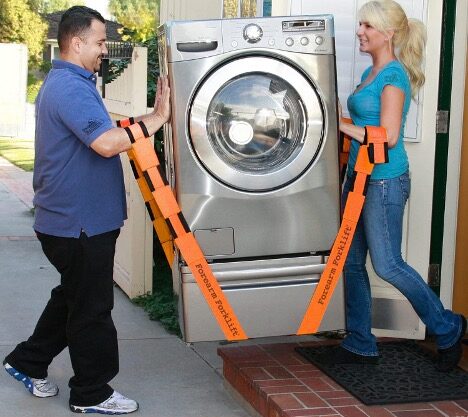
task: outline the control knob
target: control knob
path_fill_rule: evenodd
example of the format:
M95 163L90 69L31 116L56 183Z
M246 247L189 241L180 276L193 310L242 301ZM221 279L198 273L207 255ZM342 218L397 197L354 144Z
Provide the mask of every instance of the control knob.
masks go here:
M260 26L254 23L250 24L249 24L244 28L243 32L243 36L245 40L249 43L256 43L260 41L263 35L263 31Z

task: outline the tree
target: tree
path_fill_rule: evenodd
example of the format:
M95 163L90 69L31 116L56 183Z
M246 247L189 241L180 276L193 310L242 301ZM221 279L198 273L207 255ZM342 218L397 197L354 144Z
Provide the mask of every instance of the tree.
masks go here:
M42 8L44 1L45 0L27 0L27 3L31 9L33 11L37 13L42 13Z
M47 25L42 20L39 15L32 10L26 0L0 0L0 42L7 43L22 43L27 45L29 53L29 61L33 66L37 66L41 61L42 57L42 53L47 31Z
M109 0L109 12L115 17L116 21L124 26L124 40L130 40L134 42L145 42L155 33L157 22L159 22L159 0Z
M76 5L85 5L84 0L27 0L28 3L32 10L33 10L37 13L42 14L47 14L68 9L69 8Z

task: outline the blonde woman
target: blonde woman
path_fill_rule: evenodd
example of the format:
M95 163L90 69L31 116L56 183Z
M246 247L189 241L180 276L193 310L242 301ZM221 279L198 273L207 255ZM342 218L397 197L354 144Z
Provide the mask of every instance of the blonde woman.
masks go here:
M371 331L371 297L369 280L365 264L368 251L376 273L406 296L430 333L435 334L439 352L437 366L440 371L448 371L456 366L462 355L461 342L466 330L466 318L444 308L439 299L427 285L416 271L403 260L401 254L402 224L404 208L410 192L409 166L403 140L403 135L406 118L412 97L424 83L424 75L421 69L425 39L425 29L422 22L408 18L399 4L392 0L368 1L360 10L357 34L361 52L369 54L372 59L372 65L364 71L360 83L348 99L347 104L353 124L347 123L340 117L340 130L353 138L348 167L348 178L344 186L343 197L344 202L353 183L352 175L359 146L364 141L365 125L384 126L388 134L389 154L389 163L375 166L369 184L365 203L345 267L348 334L341 345L323 360L339 363L360 363L377 364L379 355L376 340Z

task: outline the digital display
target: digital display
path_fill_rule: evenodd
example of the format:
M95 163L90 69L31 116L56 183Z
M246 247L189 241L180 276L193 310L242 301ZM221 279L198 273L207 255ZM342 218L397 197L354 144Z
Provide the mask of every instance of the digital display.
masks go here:
M293 21L283 21L282 25L283 31L287 32L300 31L325 31L325 20L295 20Z

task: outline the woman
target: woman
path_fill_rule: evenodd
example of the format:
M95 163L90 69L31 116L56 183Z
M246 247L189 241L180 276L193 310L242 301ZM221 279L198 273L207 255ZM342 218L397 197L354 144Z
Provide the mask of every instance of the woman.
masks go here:
M359 147L364 140L366 125L386 127L389 149L389 163L376 165L371 176L365 203L344 270L346 279L347 325L348 333L342 344L333 351L332 355L324 359L339 363L363 363L376 364L379 356L375 338L371 332L371 296L369 280L365 265L368 250L374 269L381 278L395 286L409 301L430 332L435 335L439 353L437 366L440 371L448 371L456 366L462 355L461 342L466 330L466 318L444 309L440 301L415 270L405 263L401 255L402 225L405 204L410 192L410 181L408 171L408 161L403 142L403 134L406 118L412 97L424 83L424 76L421 69L425 39L425 29L422 22L407 18L401 6L393 0L369 1L359 11L359 26L357 32L361 52L368 53L372 58L372 65L363 73L361 82L348 100L348 107L353 124L347 123L340 117L340 131L353 138L351 148L346 182L343 191L343 200L345 202L352 183L352 175Z

